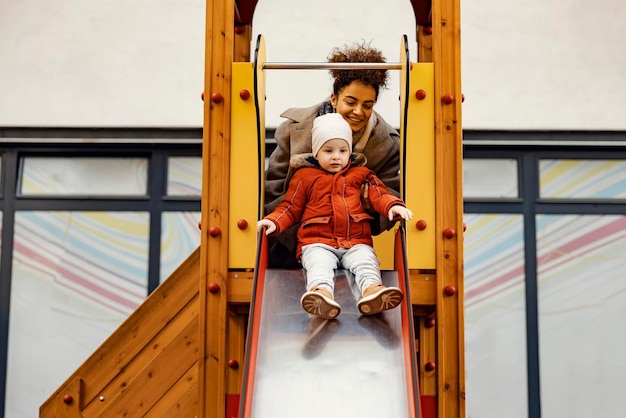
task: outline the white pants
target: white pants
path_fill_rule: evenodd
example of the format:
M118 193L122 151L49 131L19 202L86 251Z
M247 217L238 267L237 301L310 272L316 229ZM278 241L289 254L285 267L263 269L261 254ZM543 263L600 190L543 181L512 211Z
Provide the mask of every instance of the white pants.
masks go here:
M302 247L301 262L303 267L306 271L306 287L308 291L314 287L324 287L334 293L334 278L336 269L342 267L350 271L354 277L354 283L351 283L351 287L355 287L361 295L364 289L374 284L381 284L380 262L373 248L368 245L360 244L348 249L341 248L337 249L324 244L311 244Z

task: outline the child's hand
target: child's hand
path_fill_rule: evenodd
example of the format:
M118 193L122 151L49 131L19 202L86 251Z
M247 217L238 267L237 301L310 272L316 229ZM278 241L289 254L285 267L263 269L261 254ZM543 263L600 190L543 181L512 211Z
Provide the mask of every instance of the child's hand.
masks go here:
M405 207L400 205L394 205L389 209L388 216L389 220L392 221L394 217L394 216L398 216L405 220L410 220L413 216L413 215L412 211Z
M276 225L271 221L267 219L262 219L257 222L257 232L260 232L265 225L266 229L266 235L270 235L272 233L276 230Z

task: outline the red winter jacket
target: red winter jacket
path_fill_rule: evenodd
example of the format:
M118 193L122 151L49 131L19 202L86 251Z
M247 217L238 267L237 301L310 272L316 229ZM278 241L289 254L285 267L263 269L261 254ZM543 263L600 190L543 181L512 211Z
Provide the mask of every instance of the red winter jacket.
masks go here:
M361 166L356 167L349 165L338 173L330 173L318 167L308 166L297 170L290 181L288 189L281 203L266 218L272 220L278 228L272 235L277 235L294 224L301 223L297 233L298 241L296 256L299 261L303 246L315 243L322 243L337 248L350 248L357 244L373 245L369 220L373 218L365 210L361 202L361 185L368 184L369 201L375 210L386 217L390 208L394 205L406 206L401 199L391 194L382 181L368 168Z

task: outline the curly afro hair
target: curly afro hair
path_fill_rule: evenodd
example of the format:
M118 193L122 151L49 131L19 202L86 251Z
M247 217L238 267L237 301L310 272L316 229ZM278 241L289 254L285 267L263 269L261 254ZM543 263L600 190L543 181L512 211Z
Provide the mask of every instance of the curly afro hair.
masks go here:
M386 88L388 80L388 70L383 69L369 70L354 70L332 69L329 72L334 79L333 88L334 95L338 95L343 88L356 81L372 86L375 90L377 98L380 88ZM335 47L327 58L329 63L345 63L349 62L368 63L383 63L387 60L378 49L371 47L369 43L365 42L351 46L346 45L342 48Z

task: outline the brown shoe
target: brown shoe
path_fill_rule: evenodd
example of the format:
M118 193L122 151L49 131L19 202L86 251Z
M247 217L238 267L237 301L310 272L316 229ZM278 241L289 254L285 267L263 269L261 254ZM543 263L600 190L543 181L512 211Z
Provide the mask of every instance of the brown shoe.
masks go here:
M301 304L304 310L310 314L329 319L334 319L339 315L341 308L339 304L335 302L332 294L329 290L322 288L314 287L303 295L301 299Z
M403 294L399 288L393 287L386 287L381 284L368 286L363 292L363 294L357 305L360 312L364 315L371 315L397 307L403 301Z

